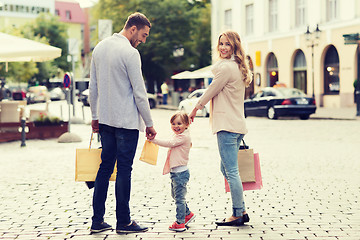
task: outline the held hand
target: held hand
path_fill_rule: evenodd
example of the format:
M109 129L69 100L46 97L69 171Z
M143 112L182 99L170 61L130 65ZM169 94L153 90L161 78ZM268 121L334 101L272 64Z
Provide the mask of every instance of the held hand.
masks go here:
M196 108L195 107L189 115L189 117L191 121L191 124L193 122L196 115L196 113L198 109Z
M157 133L155 129L153 128L155 127L146 127L146 136L148 140L153 140L155 137Z
M91 124L93 133L99 133L99 121L97 120L92 120L92 123Z

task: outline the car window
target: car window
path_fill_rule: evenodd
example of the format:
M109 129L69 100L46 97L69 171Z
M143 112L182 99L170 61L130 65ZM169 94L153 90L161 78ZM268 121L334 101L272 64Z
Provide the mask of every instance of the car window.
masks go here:
M264 92L263 91L259 91L261 92L256 93L253 98L255 99L258 98L263 97Z
M277 94L272 91L264 91L264 92L263 96L266 97L273 96L277 96L275 95Z
M288 97L302 97L306 96L306 94L300 90L299 89L291 88L285 88L281 89L279 88L278 90L283 96Z

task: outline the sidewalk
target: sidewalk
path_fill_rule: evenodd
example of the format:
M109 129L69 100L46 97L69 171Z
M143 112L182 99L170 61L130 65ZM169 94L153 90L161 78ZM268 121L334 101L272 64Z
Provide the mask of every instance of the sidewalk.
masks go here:
M340 108L330 108L318 107L315 114L310 115L310 119L325 119L344 120L360 120L360 117L356 117L356 106L352 107Z
M91 126L86 124L73 124L71 131L83 138L82 142L59 144L56 139L46 140L30 140L26 142L27 146L21 148L19 141L0 144L1 181L0 186L0 239L40 239L99 240L122 239L145 240L165 239L196 240L204 239L229 240L247 239L252 240L349 240L360 239L359 177L360 165L359 159L360 151L357 145L357 141L360 125L355 121L348 121L346 126L335 121L270 121L265 118L250 118L247 122L249 130L247 140L260 155L261 166L264 187L260 191L245 191L246 207L251 219L249 223L241 227L217 227L214 221L220 221L231 212L231 195L224 192L224 180L219 169L219 160L216 138L209 129L208 118L198 117L191 127L193 145L189 165L191 172L187 198L191 209L197 216L187 231L182 233L175 233L168 230L168 226L174 221L175 209L170 193L170 177L162 175L163 164L168 150L164 148L159 149L158 164L154 166L138 161L145 139L144 134L140 134L138 149L134 160L132 180L131 204L131 217L150 228L148 232L122 235L118 234L113 230L97 234L90 234L92 210L91 206L93 190L88 190L84 182L74 182L75 162L75 148L88 148ZM152 113L160 137L169 134L169 119L171 111L155 108ZM116 227L115 207L114 182L110 182L105 221ZM99 143L95 141L92 148L99 148Z

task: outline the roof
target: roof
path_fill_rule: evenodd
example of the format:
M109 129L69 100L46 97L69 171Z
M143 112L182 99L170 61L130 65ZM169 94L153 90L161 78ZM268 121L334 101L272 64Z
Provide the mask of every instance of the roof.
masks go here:
M79 23L84 24L86 23L86 19L85 15L78 2L65 0L63 1L55 1L55 8L56 14L60 17L60 21L64 22L73 23Z

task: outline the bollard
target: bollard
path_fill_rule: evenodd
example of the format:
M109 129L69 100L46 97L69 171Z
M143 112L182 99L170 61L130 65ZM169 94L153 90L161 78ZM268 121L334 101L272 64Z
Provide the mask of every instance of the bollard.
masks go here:
M25 141L26 139L26 122L25 118L22 118L21 121L21 147L25 147L26 145Z
M357 105L356 108L356 116L360 116L360 89L358 89L358 91L357 89L355 93L356 105Z
M85 116L84 109L84 105L82 105L82 113L83 119L85 122Z

